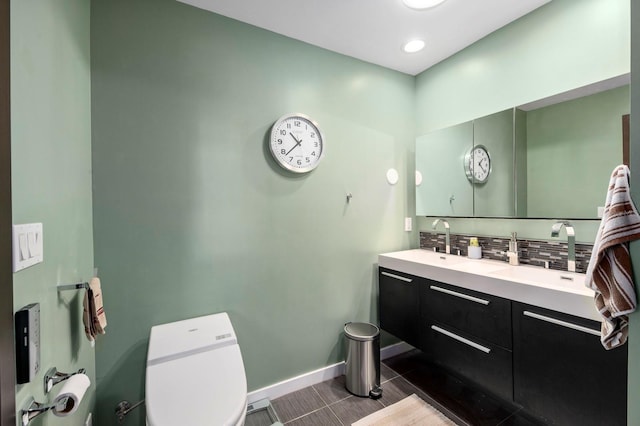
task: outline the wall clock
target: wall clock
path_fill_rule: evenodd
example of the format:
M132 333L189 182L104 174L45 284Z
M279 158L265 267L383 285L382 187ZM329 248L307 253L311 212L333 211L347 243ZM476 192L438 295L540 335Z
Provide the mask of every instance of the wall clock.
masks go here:
M481 145L474 145L465 156L464 161L464 167L466 175L470 182L474 184L482 184L486 183L491 172L491 167L492 167L490 154L485 146Z
M300 113L294 113L285 115L276 121L271 129L270 150L277 164L289 171L296 173L306 173L316 168L319 164L323 156L325 146L323 137L317 123L307 116Z

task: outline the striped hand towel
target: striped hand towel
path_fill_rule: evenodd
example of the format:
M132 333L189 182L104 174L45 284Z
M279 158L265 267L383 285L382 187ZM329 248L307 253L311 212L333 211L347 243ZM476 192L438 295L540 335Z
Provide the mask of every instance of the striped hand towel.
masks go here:
M631 262L628 246L629 242L640 238L640 217L631 199L629 187L629 178L630 172L627 166L621 165L614 169L610 181L606 199L604 212L596 238L587 271L585 285L595 291L595 305L602 317L601 340L602 344L607 350L625 344L628 334L628 319L627 315L635 311L637 303L633 279Z
M95 277L90 280L89 287L93 296L92 309L90 313L93 324L93 328L97 334L105 334L105 329L107 325L106 316L104 309L100 279Z
M100 281L96 276L90 281L89 286L86 290L83 305L83 322L86 336L90 342L94 342L95 338L98 334L105 334L104 328L106 327L107 323L103 305Z

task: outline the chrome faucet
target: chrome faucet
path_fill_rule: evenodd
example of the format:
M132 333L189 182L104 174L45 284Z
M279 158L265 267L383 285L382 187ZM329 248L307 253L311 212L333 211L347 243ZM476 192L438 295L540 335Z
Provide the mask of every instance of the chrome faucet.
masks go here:
M445 230L445 252L446 254L450 254L450 226L447 220L438 218L432 224L432 229L434 229L435 230L438 223L441 222L443 223Z
M510 264L516 266L520 264L519 261L518 245L517 238L517 233L512 231L511 236L509 243L509 248L506 255Z
M575 231L572 225L567 221L557 221L552 227L551 237L558 237L561 229L564 226L566 230L568 247L568 272L575 272L576 268L575 261Z

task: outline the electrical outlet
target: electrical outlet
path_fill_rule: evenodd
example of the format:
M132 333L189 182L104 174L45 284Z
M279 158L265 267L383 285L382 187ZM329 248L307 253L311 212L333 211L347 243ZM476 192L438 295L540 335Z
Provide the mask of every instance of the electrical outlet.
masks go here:
M406 217L405 219L404 226L404 230L407 232L412 231L412 218L410 217Z

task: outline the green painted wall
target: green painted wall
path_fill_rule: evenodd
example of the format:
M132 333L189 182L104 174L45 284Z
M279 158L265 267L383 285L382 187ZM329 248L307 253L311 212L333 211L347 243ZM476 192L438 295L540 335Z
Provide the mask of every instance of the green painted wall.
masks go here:
M90 51L89 46L90 4L83 0L31 1L11 0L11 67L12 205L14 223L43 222L44 262L14 274L14 308L18 309L29 303L39 302L41 306L41 367L37 378L29 384L16 386L16 402L18 411L31 395L39 402L48 402L43 393L43 377L47 369L54 366L64 372L85 368L93 383L78 411L71 417L60 419L49 413L35 423L39 425L83 425L88 413L93 409L95 393L95 353L84 335L82 323L82 293L73 291L58 295L55 285L91 279L93 271L92 199L91 180ZM59 384L50 394L52 399L60 388Z
M528 202L528 216L533 217L550 217L559 212L571 218L597 218L597 206L603 206L610 176L613 169L622 162L622 115L629 114L629 87L625 86L601 93L527 112L527 171L529 184L527 188Z
M510 24L417 76L416 81L416 134L421 135L433 130L480 117L591 83L627 73L630 69L630 29L629 0L555 0ZM458 219L452 222L452 232L507 236L513 230L523 237L548 239L552 221L524 220ZM599 220L575 222L578 242L593 242ZM429 220L418 218L418 229L429 229Z
M97 0L91 6L92 118L95 256L104 284L110 331L97 349L98 415L101 424L113 424L113 408L122 398L135 402L144 396L145 357L151 325L227 310L239 336L250 391L343 360L341 333L345 321L377 321L377 286L375 265L378 253L409 248L418 241L415 234L403 232L403 217L414 215L414 194L406 182L414 176L414 77L367 64L170 0ZM306 176L291 176L278 169L265 146L271 125L283 114L297 111L306 113L319 122L326 139L326 157L317 169ZM392 167L399 171L401 183L389 187L384 174ZM129 424L141 424L145 410L136 410ZM346 193L354 194L350 204L346 202Z
M631 61L631 99L630 142L630 167L632 171L630 181L632 196L637 206L640 202L640 120L639 116L640 108L640 4L636 1L632 1L631 6L632 38ZM640 313L636 312L630 316L629 338L628 342L629 346L628 395L628 425L636 425L640 424L640 383L640 334ZM634 270L634 279L637 284L640 280L640 242L636 241L631 244L631 253ZM640 287L636 284L636 294L640 289Z
M555 0L493 33L453 56L418 75L416 82L416 125L418 136L432 130L484 116L598 81L628 73L630 60L629 0Z

